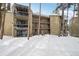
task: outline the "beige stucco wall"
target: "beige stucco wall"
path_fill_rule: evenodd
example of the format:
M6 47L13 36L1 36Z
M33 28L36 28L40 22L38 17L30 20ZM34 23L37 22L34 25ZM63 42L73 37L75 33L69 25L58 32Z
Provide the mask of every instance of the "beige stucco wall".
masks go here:
M59 35L60 31L60 16L58 15L51 15L50 18L50 34L57 35Z
M78 17L75 17L71 19L70 30L70 35L73 36L79 36L79 31L78 27L79 27Z
M7 12L6 14L4 27L4 35L12 35L12 23L13 17L11 12Z

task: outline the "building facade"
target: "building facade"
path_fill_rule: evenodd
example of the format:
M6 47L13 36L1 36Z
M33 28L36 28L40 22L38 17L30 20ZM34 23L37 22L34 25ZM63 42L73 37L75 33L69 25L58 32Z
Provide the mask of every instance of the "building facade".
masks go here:
M53 15L47 16L41 15L40 24L40 29L38 28L39 22L39 15L33 13L32 10L30 11L31 15L30 16L31 20L29 20L29 10L28 6L26 6L18 4L14 3L16 4L13 4L12 9L11 11L7 11L6 14L4 28L4 35L8 35L16 37L23 37L28 36L28 31L29 29L29 34L30 36L37 35L38 35L38 31L39 29L40 31L39 35L40 34L44 35L42 34L48 34L59 35L61 31L61 16L57 15Z
M79 26L78 17L73 17L70 22L70 29L69 27L70 31L70 35L73 36L79 37Z

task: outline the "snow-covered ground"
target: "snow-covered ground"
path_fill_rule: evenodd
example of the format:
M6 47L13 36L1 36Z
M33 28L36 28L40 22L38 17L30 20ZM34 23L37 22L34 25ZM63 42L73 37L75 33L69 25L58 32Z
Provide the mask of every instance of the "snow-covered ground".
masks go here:
M3 56L5 55L10 56L26 56L24 55L31 56L64 56L62 55L67 56L79 56L79 38L75 37L68 36L66 37L60 37L53 35L37 35L29 38L31 39L29 40L27 40L27 37L17 37L19 38L15 37L15 38L8 36L4 36L3 40L0 40L0 55Z

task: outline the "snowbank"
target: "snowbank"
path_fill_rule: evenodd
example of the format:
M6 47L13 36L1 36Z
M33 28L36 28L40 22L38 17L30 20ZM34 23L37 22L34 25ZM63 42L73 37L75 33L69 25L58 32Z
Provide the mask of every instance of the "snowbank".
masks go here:
M79 38L75 37L68 36L64 37L59 37L55 35L51 35L45 34L47 35L38 35L31 37L30 38L28 41L27 37L14 37L16 38L9 36L4 36L2 41L1 39L0 42L0 55L10 55L21 56L19 55L23 56L21 55L25 56L24 55L30 56L28 55L33 56L52 56L56 55L54 56L61 55L65 55L63 56L67 55L65 56L74 55L79 55Z

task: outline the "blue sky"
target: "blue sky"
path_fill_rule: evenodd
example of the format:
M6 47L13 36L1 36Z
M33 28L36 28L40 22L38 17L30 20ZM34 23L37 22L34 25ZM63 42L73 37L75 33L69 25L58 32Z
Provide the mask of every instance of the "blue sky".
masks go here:
M47 15L48 15L52 14L53 10L56 10L54 9L58 6L54 3L44 3L42 4L41 5L41 13ZM37 3L34 4L33 2L32 7L33 12L37 13L38 11L39 13L39 4Z

